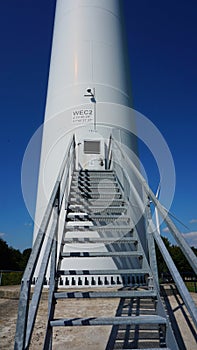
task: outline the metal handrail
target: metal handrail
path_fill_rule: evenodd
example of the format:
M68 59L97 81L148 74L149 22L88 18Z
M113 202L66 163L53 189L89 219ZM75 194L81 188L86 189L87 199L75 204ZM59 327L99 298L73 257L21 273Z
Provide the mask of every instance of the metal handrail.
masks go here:
M196 274L197 272L197 257L189 246L183 238L181 234L176 227L172 221L169 217L167 212L165 208L161 204L152 191L138 169L126 153L123 152L117 141L113 139L113 142L117 147L121 153L122 157L126 160L129 165L139 181L147 195L152 201L157 208L177 242L178 242L181 249ZM178 289L192 318L197 327L197 309L194 302L185 285L178 271L161 238L153 224L152 219L148 220L155 240L162 255L176 283ZM136 198L141 208L143 207L143 203L139 195Z
M56 235L59 215L63 201L63 194L69 181L64 181L64 177L68 177L68 173L65 169L69 160L69 162L69 168L73 162L74 167L75 155L75 140L73 136L69 144L53 189L46 209L37 235L33 246L31 254L22 279L18 310L18 316L16 330L15 343L14 350L20 350L27 349L29 346L39 304L45 276L51 253L52 245ZM45 251L41 262L38 280L35 286L31 304L30 303L30 297L31 281L37 265L43 245L46 240ZM47 231L50 221L52 222L49 234ZM62 182L64 184L60 195L60 189ZM69 159L70 157L71 156L70 162Z
M197 257L189 246L184 239L181 234L178 230L173 222L169 217L167 211L161 204L154 194L153 192L148 185L146 181L138 169L128 156L125 152L124 154L118 143L113 138L113 141L119 149L123 157L131 167L132 170L138 179L140 183L149 197L150 197L152 201L157 208L167 225L169 229L172 233L175 239L180 245L181 249L191 266L197 275Z
M110 135L109 139L108 150L106 158L106 165L107 169L110 169L111 164L112 150L112 135Z

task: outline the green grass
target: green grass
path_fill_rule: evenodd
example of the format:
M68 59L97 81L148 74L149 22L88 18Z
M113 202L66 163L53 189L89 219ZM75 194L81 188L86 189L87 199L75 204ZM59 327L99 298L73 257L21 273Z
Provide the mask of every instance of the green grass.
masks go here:
M196 284L196 290L195 287L195 283L193 282L185 282L186 285L190 293L191 292L197 292L197 281Z
M21 280L23 275L23 272L16 272L18 271L14 272L15 271L11 272L3 272L2 275L1 284L2 286L11 285L19 285L21 284Z

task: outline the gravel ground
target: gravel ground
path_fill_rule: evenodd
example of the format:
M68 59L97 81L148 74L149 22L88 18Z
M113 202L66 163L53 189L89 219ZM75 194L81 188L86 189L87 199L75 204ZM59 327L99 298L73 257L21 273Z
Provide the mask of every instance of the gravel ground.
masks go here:
M105 349L109 336L111 330L111 326L98 326L96 327L66 327L54 328L53 347L56 350L61 350L65 349L70 350L101 350ZM85 299L79 300L75 299L73 300L64 300L58 301L56 309L55 317L76 317L76 311L77 313L77 317L89 317L97 315L100 316L114 316L120 299L103 300ZM3 350L13 349L17 314L18 304L18 300L14 299L0 298L0 349ZM46 297L42 300L41 300L34 332L32 338L30 349L33 350L40 350L42 348L46 326L47 302Z
M98 327L66 327L54 328L53 347L56 350L61 350L65 349L70 350L105 350L111 329L111 327L96 326ZM104 299L100 300L94 299L78 299L73 300L66 300L58 301L55 317L76 317L76 312L78 317L86 316L88 317L97 315L100 316L114 316L116 312L119 303L119 299ZM6 289L6 287L0 287L0 349L3 350L13 349L18 303L18 287L11 287ZM178 324L178 329L184 340L186 350L196 350L196 331L181 299L175 292L174 294L168 285L166 290L168 298L170 302L170 308ZM47 306L46 293L45 296L41 301L40 305L34 333L33 334L30 350L38 350L42 349L43 340L45 332L46 322ZM197 304L197 294L192 293L192 296Z

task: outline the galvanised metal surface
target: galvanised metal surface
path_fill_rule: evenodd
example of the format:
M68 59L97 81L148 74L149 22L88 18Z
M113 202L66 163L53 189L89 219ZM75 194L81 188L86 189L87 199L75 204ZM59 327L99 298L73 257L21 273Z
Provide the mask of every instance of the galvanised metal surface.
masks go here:
M48 305L48 316L47 327L45 337L43 350L48 350L52 349L52 340L53 332L52 327L49 326L49 322L50 320L53 316L55 307L54 300L54 291L56 290L58 281L57 280L56 276L57 256L57 245L58 241L57 232L56 230L56 238L53 242L52 250L51 255L51 259L50 264L51 262L50 271L50 281L49 286Z
M156 197L153 192L149 187L146 181L141 174L133 162L129 158L125 153L123 154L121 149L118 143L114 139L113 143L114 142L119 149L123 156L125 160L126 159L132 170L136 175L142 186L142 187L157 208L177 242L182 251L183 252L194 271L197 273L197 257L189 246L183 238L181 234L176 227L170 218L165 208L161 205L159 201ZM154 238L156 242L172 276L190 314L196 327L197 327L197 308L175 265L159 234L153 224L152 220L149 216L148 221L148 225L150 225Z
M115 256L124 257L136 257L140 259L144 258L143 257L143 253L138 251L117 251L113 252L107 251L109 252L66 252L61 254L61 257L64 258L77 258L82 257L80 258L95 257L111 257Z
M99 171L81 170L74 172L74 177L72 177L70 197L67 212L65 228L65 238L63 242L67 242L62 253L62 265L59 273L65 275L67 282L69 279L71 287L74 279L76 280L76 285L82 285L94 275L98 276L98 280L93 282L97 284L105 283L103 276L113 274L119 276L120 272L127 271L127 274L135 275L136 271L140 276L150 274L150 270L146 261L144 261L144 255L139 242L137 235L131 227L130 218L128 214L128 203L125 199L123 191L121 190L114 171ZM118 207L116 203L116 213L113 212L113 206L109 207L109 211L104 214L103 211L107 211L108 203L96 207L94 203L88 201L94 197L94 192L89 191L93 179L98 178L107 179L108 176L112 177L111 186L115 183L115 188L122 200ZM96 249L92 243L86 250L80 246L80 240L76 241L74 238L81 239L86 238L88 233L90 237L94 235L94 244L96 237L100 240L101 245L99 247L100 251ZM86 189L89 198L85 198L83 189L76 185L82 177L89 179ZM70 203L70 199L73 194L73 180L78 196L75 195L75 203ZM109 201L113 201L116 192L110 193ZM72 234L73 241L66 241L68 233ZM107 279L105 284L114 285L114 280ZM85 278L80 279L73 276L76 275L89 275ZM107 196L105 189L103 194L98 192L99 200L102 195ZM119 240L122 241L122 245L117 246ZM67 276L65 271L68 271L69 265L69 272ZM65 282L65 277L63 278L63 286ZM124 246L123 244L124 238L126 238ZM83 198L83 203L79 200ZM116 270L121 270L117 274ZM121 275L117 283L121 280ZM129 238L124 236L128 234ZM78 266L81 267L79 272ZM91 281L87 282L91 285ZM100 270L103 273L99 274ZM102 276L101 281L99 276ZM110 244L109 238L112 242Z
M130 275L139 275L137 276L149 274L150 271L147 266L147 268L145 269L140 269L142 268L136 269L120 269L108 270L106 269L100 270L60 270L58 271L58 275L66 275L70 276L83 275L91 276L92 275Z
M155 243L153 235L152 227L150 226L151 214L150 206L150 202L146 194L144 192L144 200L146 204L145 211L146 228L147 234L147 240L149 252L149 256L150 266L153 273L154 283L156 283L157 290L159 291L159 281L157 263L157 259L156 254Z
M132 222L132 229L129 224L124 226L112 224L109 231L99 223L100 231L103 234L107 232L111 234L111 230L122 231L132 236L126 237L116 237L119 241L112 243L120 246L122 238L122 248L117 252L115 248L111 251L98 251L90 252L86 250L76 251L64 252L63 246L72 242L72 237L65 238L67 235L73 234L73 243L83 247L85 242L92 241L92 245L96 244L100 241L107 246L111 242L111 237L86 237L87 233L93 234L95 231L85 227L80 232L74 225L71 232L66 225L65 236L62 234L62 248L58 256L57 253L57 226L61 209L65 206L64 189L69 184L64 180L67 176L68 172L63 170L62 175L58 181L60 187L55 187L56 191L56 195L52 203L52 210L49 210L49 218L44 218L45 230L49 223L50 230L47 236L47 242L42 262L40 266L40 273L34 291L31 304L29 306L30 279L33 275L35 268L43 242L43 237L39 242L38 235L37 242L41 245L35 249L36 256L31 257L25 276L26 286L25 290L21 287L21 296L19 306L22 316L25 315L21 320L18 320L15 344L15 349L22 350L29 347L42 289L49 258L51 259L48 307L48 325L45 337L44 350L52 349L52 328L58 326L85 326L108 325L131 325L139 327L141 325L155 326L160 334L160 340L161 348L167 346L174 350L179 349L170 323L159 294L159 287L157 277L157 269L155 257L155 249L153 241L148 242L149 237L154 238L163 256L174 279L181 295L195 324L196 316L195 306L178 272L171 259L159 234L153 224L149 204L147 200L148 206L145 211L147 226L147 238L151 268L150 268L141 244L140 238L135 227ZM154 301L155 309L151 310L145 309L141 310L139 306L139 314L131 315L120 317L105 317L73 318L53 319L55 308L54 300L65 299L72 299L74 298L117 298L129 300L133 303L139 303L150 299ZM126 290L95 292L89 291L85 292L57 292L59 275L66 276L73 276L74 279L81 275L87 278L93 276L113 276L111 283L114 284L114 275L122 276L122 283L132 283L138 290ZM61 270L61 258L69 260L73 257L75 259L83 257L89 258L98 257L102 259L106 256L117 257L129 256L134 260L136 256L139 265L128 269L119 268L115 270L111 269L97 269L79 270L77 269ZM124 246L123 242L130 244L130 252L124 251ZM77 238L76 236L79 231L82 236ZM78 212L74 211L73 213L77 218ZM124 193L121 193L125 204ZM112 220L117 220L116 214ZM101 280L96 283L102 285ZM69 166L73 163L68 160ZM64 186L59 190L63 182ZM68 208L70 204L67 198ZM127 202L127 208L129 208L129 202ZM139 201L139 206L141 209L141 204ZM153 280L152 284L149 282Z
M33 248L22 279L18 310L18 315L16 327L15 343L14 348L16 350L21 350L28 348L31 338L39 303L40 297L44 282L46 270L51 252L52 246L56 231L59 209L59 200L61 201L61 205L63 205L62 198L59 197L60 187L63 181L65 185L63 192L65 192L68 182L64 181L65 169L70 152L73 151L74 142L74 138L72 137L66 154L58 175L48 204L39 230L35 240ZM32 279L38 264L39 262L39 273L38 280L33 293L31 305L30 302L30 294ZM44 253L41 251L45 243ZM74 153L72 152L73 161L74 159Z
M123 243L132 243L137 246L138 242L136 239L136 238L125 237L117 238L114 242L114 238L106 237L107 238L97 237L81 237L83 238L77 237L73 237L71 238L65 238L63 242L64 244L75 243L85 244L88 243L105 243L103 244L116 243L118 244Z
M56 240L55 233L56 235L57 226L58 212L57 208L54 208L54 212L53 215L54 217L49 235L44 253L44 257L41 263L38 279L37 279L32 298L29 308L28 314L27 325L26 338L25 347L28 348L30 343L31 338L36 317L40 300L43 287L44 277L45 279L46 272L48 265L52 247L54 239L55 240Z
M60 292L54 293L55 300L56 299L62 299L83 298L140 298L138 297L145 298L154 298L158 295L155 291L143 289L139 291L135 290L130 290L120 291L122 290L111 292L113 291L99 292L91 292L87 291L87 292Z
M182 235L178 230L173 222L170 218L166 210L161 204L152 191L134 163L130 160L126 153L123 156L127 161L133 171L136 175L142 186L147 194L151 199L166 223L170 231L173 235L179 246L189 262L191 266L197 275L197 257L189 246L184 239ZM115 143L117 148L122 152L122 151L118 143L114 140L114 144Z
M176 285L183 300L191 316L196 327L197 329L197 308L186 286L171 257L161 237L156 230L153 233L155 239L165 261Z
M101 317L79 318L68 318L56 320L54 320L50 322L51 326L55 327L58 326L89 326L110 325L140 325L145 324L154 325L152 324L161 325L166 325L166 319L162 317L153 315L149 316L141 316L115 317L107 318Z
M170 347L165 348L167 347L164 347L160 348L142 348L145 350L162 350L160 349L165 350L173 350L173 348L168 348ZM138 349L136 348L131 349L133 350L139 350L139 347ZM126 349L126 348L123 350L130 350L130 349ZM122 350L124 349L120 349L118 350Z

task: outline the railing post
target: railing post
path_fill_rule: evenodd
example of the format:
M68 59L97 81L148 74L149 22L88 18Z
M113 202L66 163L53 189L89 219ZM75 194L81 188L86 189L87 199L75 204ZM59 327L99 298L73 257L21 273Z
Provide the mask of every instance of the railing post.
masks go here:
M62 191L63 193L68 185L67 177L65 182L61 182L64 177L64 172L68 159L68 155L71 151L74 144L74 138L73 138L68 147L67 153L63 161L48 204L41 223L33 248L22 279L19 303L18 312L18 316L16 328L15 342L14 349L17 350L23 350L28 348L33 330L34 325L44 281L45 276L51 251L52 244L54 240L54 236L57 228L58 217L62 204L62 199L60 187L63 184ZM45 249L39 273L38 279L35 286L31 303L29 306L30 300L31 280L35 271L38 261L40 261L40 254L42 251L43 244L46 239ZM53 213L54 216L49 235L47 235L47 230Z
M153 272L154 280L154 281L156 284L158 292L160 288L159 285L159 281L158 274L157 261L155 247L155 243L153 235L153 229L150 224L151 216L150 201L145 193L144 194L144 200L146 200L145 207L146 220L147 238L148 245L149 259L150 264L152 272Z
M48 303L48 317L46 333L44 343L43 350L51 350L52 348L52 341L53 331L51 326L50 325L50 320L53 318L55 306L54 305L53 294L57 286L58 282L56 279L56 275L57 257L57 243L58 237L57 232L58 234L58 228L56 231L56 236L53 241L51 256L50 276L49 288Z
M54 215L53 220L46 244L46 246L40 268L39 272L38 279L34 288L34 291L29 309L29 315L27 323L27 327L26 338L25 347L28 348L30 343L31 338L36 317L40 300L43 286L44 279L46 274L48 264L51 252L52 246L57 228L58 218L58 205L54 208L53 217Z
M110 135L108 147L108 150L106 160L106 169L109 170L111 166L111 162L112 148L112 136Z

